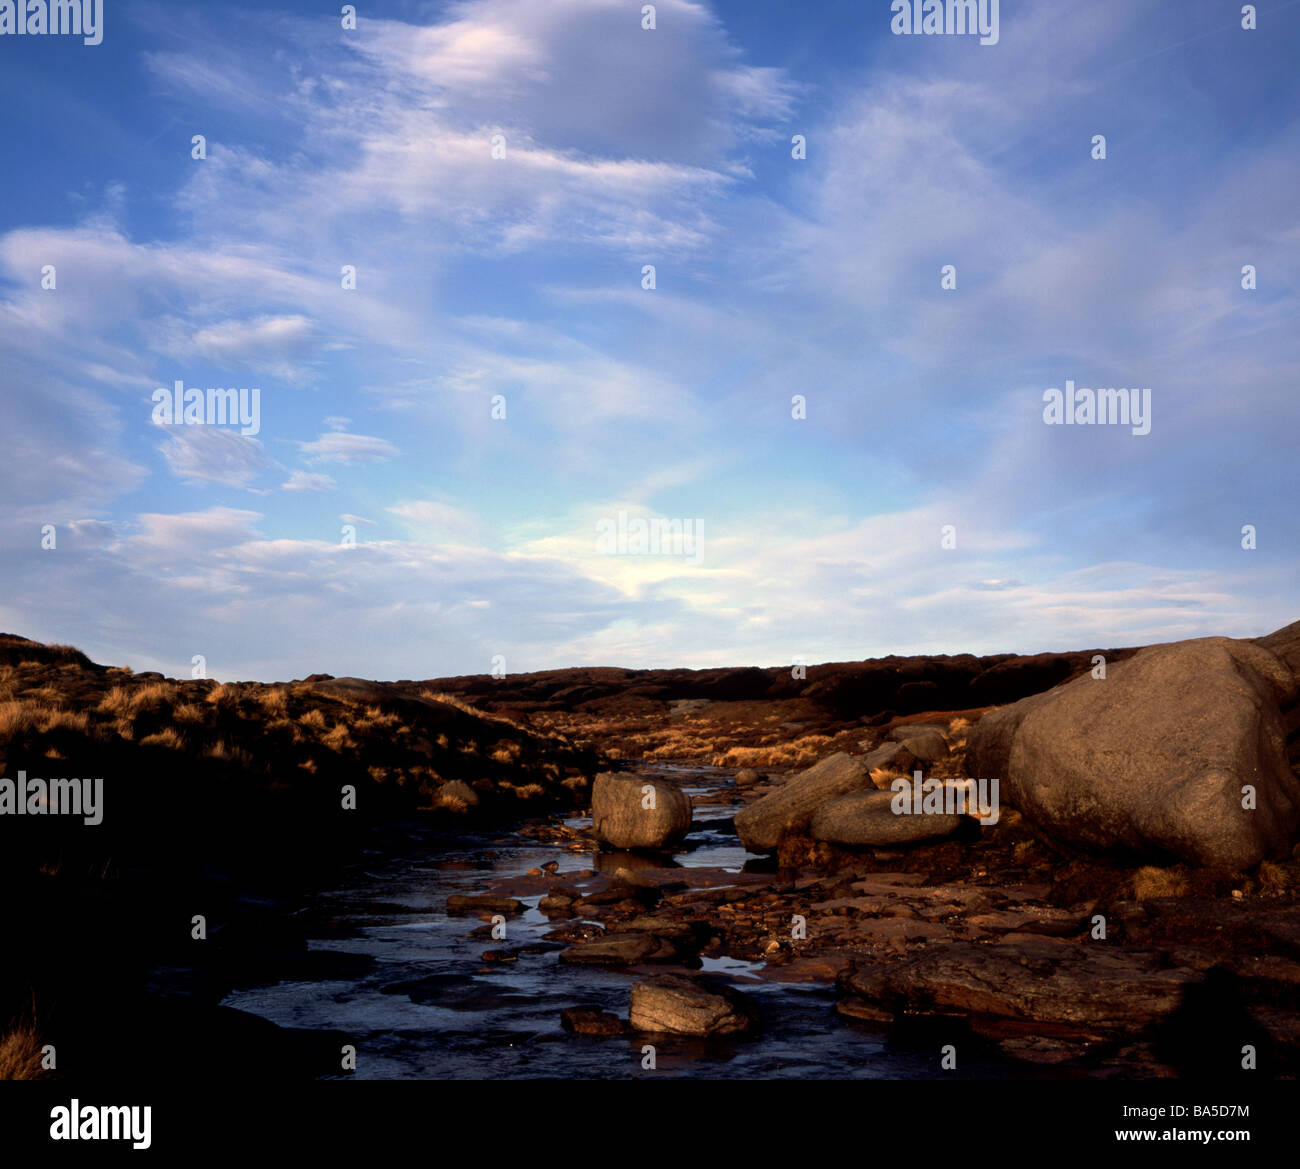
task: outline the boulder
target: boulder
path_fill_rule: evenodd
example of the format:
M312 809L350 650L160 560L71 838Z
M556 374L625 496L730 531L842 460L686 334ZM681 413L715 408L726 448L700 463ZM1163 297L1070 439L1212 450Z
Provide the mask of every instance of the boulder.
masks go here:
M897 814L893 811L894 793L888 790L855 792L839 797L820 806L812 816L809 830L814 839L830 843L849 845L889 846L912 843L949 835L961 825L960 815L943 813L925 814Z
M677 787L643 775L606 772L597 775L593 785L592 802L593 830L600 839L619 849L662 849L680 841L690 829L692 818L691 799Z
M1044 937L1022 936L994 945L958 941L925 949L915 956L843 972L837 982L846 998L840 1012L854 1016L854 1006L867 1005L884 1014L925 1013L960 1015L981 1030L986 1021L1029 1023L1035 1028L1108 1035L1138 1032L1177 1011L1187 988L1201 980L1198 972L1173 967L1163 951L1146 949L1117 949L1106 944L1070 943Z
M1293 677L1300 683L1300 620L1255 641L1255 645L1272 653L1289 669ZM1283 702L1283 711L1285 726L1289 736L1300 729L1300 701ZM1298 763L1297 754L1300 744L1292 743L1291 762Z
M732 988L678 975L662 975L638 981L632 988L629 1023L634 1030L700 1036L739 1035L757 1030L759 1012L752 1000Z
M1261 645L1224 638L1204 638L1149 647L1110 669L1105 680L1088 675L985 715L967 738L971 775L1000 779L1001 799L1019 810L1033 830L1064 849L1136 856L1170 856L1206 866L1238 871L1289 852L1300 823L1300 782L1287 762L1282 707L1294 704L1298 684L1290 667ZM1255 808L1243 808L1243 785L1254 787Z
M1300 620L1256 640L1253 644L1270 652L1287 666L1294 678L1300 679Z
M741 842L747 850L758 853L775 851L783 833L806 827L816 809L828 801L850 792L872 787L868 762L877 752L865 757L853 757L841 752L827 758L785 781L780 788L737 812L733 822Z
M949 753L949 747L943 734L931 728L927 728L902 740L902 746L913 755L916 760L928 764L933 764L947 757Z

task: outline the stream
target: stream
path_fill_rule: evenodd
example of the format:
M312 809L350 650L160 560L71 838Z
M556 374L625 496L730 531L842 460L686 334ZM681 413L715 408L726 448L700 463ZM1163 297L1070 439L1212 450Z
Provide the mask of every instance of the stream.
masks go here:
M566 919L549 920L536 908L542 894L521 897L527 911L509 918L506 940L466 936L482 923L477 916L450 916L444 911L448 895L491 892L495 883L555 861L559 866L546 883L561 885L585 869L608 867L615 861L552 842L493 832L449 840L444 833L411 824L395 843L390 830L384 844L347 867L336 887L315 892L303 909L312 949L368 958L374 963L366 973L238 989L223 1002L286 1027L346 1031L357 1048L357 1070L337 1077L366 1079L519 1078L599 1079L656 1076L703 1078L928 1078L939 1074L934 1053L891 1049L880 1034L834 1013L835 989L831 984L767 981L759 963L726 958L703 958L703 970L728 978L760 1002L766 1022L760 1038L734 1040L655 1037L656 1068L642 1069L643 1036L597 1037L566 1034L561 1025L561 1011L582 1003L626 1017L630 986L641 973L559 963L564 944L546 941L543 935ZM760 859L744 851L731 826L734 806L697 804L692 831L672 860L685 869L715 869L708 882L715 888ZM699 766L645 765L638 770L670 776L691 796L705 795L730 782L730 774ZM512 963L484 964L483 951L536 946ZM564 823L585 827L590 818L573 818ZM980 1075L973 1064L956 1075Z

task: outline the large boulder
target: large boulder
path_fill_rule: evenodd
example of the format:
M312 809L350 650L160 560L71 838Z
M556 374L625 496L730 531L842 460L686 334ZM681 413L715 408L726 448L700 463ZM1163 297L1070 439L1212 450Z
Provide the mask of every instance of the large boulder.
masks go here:
M1253 644L1274 654L1291 672L1293 677L1300 681L1300 620L1257 640ZM1287 732L1291 734L1300 729L1300 701L1293 700L1289 703L1283 701L1283 713ZM1297 748L1300 744L1292 744L1292 763L1296 762ZM1300 699L1300 689L1296 696Z
M1288 667L1294 677L1300 678L1300 620L1256 640L1253 644L1272 653Z
M805 828L818 807L839 796L872 787L870 775L872 756L854 757L842 752L828 757L783 783L780 788L738 812L734 819L737 833L746 850L757 853L776 851L782 834Z
M834 844L887 847L918 842L948 835L961 825L961 815L944 813L898 814L893 810L896 795L889 790L855 792L834 799L815 810L810 823L810 833L814 839Z
M692 820L692 805L689 797L679 789L667 783L642 775L607 772L598 775L594 781L592 797L593 830L600 839L619 849L662 849L680 841L689 830Z
M760 1014L752 1000L732 988L678 975L662 975L638 981L631 990L629 1024L633 1030L700 1036L738 1035L756 1030Z
M1040 835L1070 850L1170 856L1209 866L1239 871L1289 851L1300 822L1300 782L1287 763L1282 707L1296 701L1297 681L1290 667L1261 645L1221 638L1205 638L1148 647L1126 661L1110 667L1104 680L1087 675L984 716L967 739L971 775L999 779L1002 799L1019 810ZM1243 807L1243 786L1254 789L1254 808Z

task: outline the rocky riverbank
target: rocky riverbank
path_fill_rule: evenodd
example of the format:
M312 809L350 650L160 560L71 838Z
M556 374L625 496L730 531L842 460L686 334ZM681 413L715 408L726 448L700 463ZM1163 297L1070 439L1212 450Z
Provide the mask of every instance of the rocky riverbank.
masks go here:
M759 1031L759 1013L711 977L689 984L654 970L724 959L762 961L762 978L835 981L839 1014L861 1023L987 1054L990 1044L1009 1060L1102 1075L1295 1075L1300 1063L1300 873L1297 717L1299 623L1253 643L1210 638L1150 648L975 720L932 711L869 729L860 754L838 753L794 774L737 773L708 802L735 806L734 827L747 850L770 858L771 877L751 872L722 889L685 888L674 870L625 869L592 890L572 883L547 890L544 912L583 923L554 932L571 946L560 961L621 967L633 976L626 1027L704 1035ZM613 845L681 837L662 775L597 779L592 836ZM570 1026L603 1034L616 1030L610 1017L573 1017Z
M1243 873L1065 858L1035 837L1020 814L1007 809L998 824L907 847L844 848L797 833L783 836L778 856L751 859L743 871L666 867L647 855L605 851L591 828L549 830L594 851L596 865L558 882L545 872L492 884L493 896L535 897L553 925L546 938L566 945L558 961L618 971L627 979L627 1011L594 1010L581 1002L565 1013L565 1026L581 1035L614 1036L638 1032L671 1043L686 1035L762 1037L764 1012L744 992L750 981L835 986L840 1019L935 1058L950 1044L959 1058L1006 1061L1009 1073L1135 1077L1245 1074L1243 1048L1252 1047L1255 1067L1264 1076L1294 1076L1300 1068L1300 862L1289 858ZM696 796L697 810L749 809L780 791L781 784L719 774L714 790ZM744 964L744 981L732 983L725 971ZM658 786L668 782L662 773L642 776ZM726 821L712 818L710 831L726 831Z

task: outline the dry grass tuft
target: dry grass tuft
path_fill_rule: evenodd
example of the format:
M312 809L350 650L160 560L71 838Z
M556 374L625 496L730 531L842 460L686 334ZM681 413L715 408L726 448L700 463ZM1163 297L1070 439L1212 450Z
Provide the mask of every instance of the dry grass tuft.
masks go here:
M516 740L501 740L494 747L490 755L493 761L504 764L514 763L521 756L521 746Z
M42 1054L41 1039L34 1026L28 1022L22 1022L13 1026L0 1040L0 1080L30 1080L46 1078L48 1074L41 1066Z
M345 723L339 722L330 730L321 736L320 741L331 750L338 752L353 748L357 745L350 735L349 727Z
M89 715L84 711L53 710L40 713L40 730L44 735L56 730L71 731L85 736L90 733Z
M219 707L227 707L236 705L239 697L237 688L227 683L221 683L208 691L205 701Z
M263 709L270 715L283 715L287 712L288 702L288 695L284 687L271 687L261 692L258 696L258 700Z
M1162 868L1155 866L1145 866L1134 872L1132 880L1134 896L1138 900L1167 897L1185 897L1189 891L1189 885L1185 875L1180 868Z
M30 731L35 725L35 712L22 701L12 700L0 703L0 739L7 739Z
M1283 893L1297 884L1296 875L1296 866L1264 861L1259 866L1257 876L1261 891L1268 893Z

